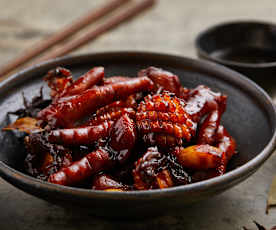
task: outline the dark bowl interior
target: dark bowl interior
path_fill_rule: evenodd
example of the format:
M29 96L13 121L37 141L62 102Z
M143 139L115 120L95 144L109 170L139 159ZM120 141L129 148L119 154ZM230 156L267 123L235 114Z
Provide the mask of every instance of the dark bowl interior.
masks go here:
M257 81L262 77L262 81L265 78L270 80L274 77L276 69L276 25L270 23L251 21L238 21L236 22L231 22L217 25L206 30L199 34L196 40L196 47L198 52L198 56L224 65L236 70Z
M11 120L11 116L7 116L7 112L16 110L22 106L22 91L29 98L37 94L41 85L45 85L42 80L42 76L50 69L57 66L63 66L72 70L73 74L77 76L87 71L94 66L100 65L105 66L107 76L124 74L125 75L135 76L138 70L152 65L164 68L177 74L180 78L183 85L187 87L194 87L200 84L204 84L228 95L228 103L227 110L223 118L223 123L229 131L236 138L239 154L229 162L228 173L222 176L201 182L162 190L124 192L123 193L96 191L60 186L41 181L26 175L23 169L23 160L26 154L21 141L11 132L0 132L0 175L13 185L26 192L56 204L78 208L84 208L95 215L106 216L136 217L156 215L174 210L190 203L204 199L221 192L245 179L257 170L270 155L275 147L275 132L276 120L275 111L270 99L262 89L236 72L215 64L211 64L201 61L180 57L158 54L138 52L120 52L114 53L91 54L74 57L66 57L38 65L16 74L0 84L0 122L2 127L8 124ZM49 92L45 86L45 95Z

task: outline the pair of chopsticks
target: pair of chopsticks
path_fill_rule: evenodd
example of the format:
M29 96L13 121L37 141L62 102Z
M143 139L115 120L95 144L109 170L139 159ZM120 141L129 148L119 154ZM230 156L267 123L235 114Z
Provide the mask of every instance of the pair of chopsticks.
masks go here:
M0 68L0 81L10 72L28 62L39 55L43 52L52 47L63 41L76 33L88 25L93 23L98 20L110 13L124 4L131 0L112 0L99 9L90 11L85 15L63 29L44 40L38 43L30 49L24 51L23 54L14 59L10 62ZM111 17L103 23L94 28L88 30L81 36L77 38L71 40L57 48L51 50L34 60L31 64L36 64L43 61L62 56L78 48L95 39L99 36L112 29L124 22L129 20L154 4L156 0L141 0L136 3L132 4L125 10Z

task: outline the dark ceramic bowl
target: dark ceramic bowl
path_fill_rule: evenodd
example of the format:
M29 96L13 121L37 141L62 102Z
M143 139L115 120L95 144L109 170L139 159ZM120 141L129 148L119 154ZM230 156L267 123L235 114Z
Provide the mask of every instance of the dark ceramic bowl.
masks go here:
M276 25L271 23L252 21L236 21L217 25L202 32L196 37L196 45L198 56L205 59L222 64L235 70L258 82L275 80L276 68Z
M60 65L72 70L73 74L78 75L87 71L93 66L99 65L106 66L106 76L121 74L135 76L138 70L151 65L158 66L178 74L183 85L187 87L194 87L200 84L205 84L214 90L218 90L228 95L228 105L227 110L223 117L223 123L235 138L237 142L239 153L229 164L228 172L222 176L193 184L161 190L120 192L112 192L96 191L56 185L41 181L25 174L23 168L23 161L25 156L23 144L10 132L0 132L0 175L11 184L24 191L40 198L65 207L70 206L78 210L83 208L88 212L99 216L118 217L138 217L158 215L177 210L190 203L199 201L220 193L244 180L255 172L270 156L276 145L276 112L268 95L258 86L238 73L219 65L181 57L159 54L139 52L119 52L115 53L88 54L80 56L60 58L29 68L14 75L0 84L0 122L2 127L10 122L6 112L21 108L22 104L21 94L24 90L27 97L37 94L41 85L45 85L42 80L42 76L50 69Z

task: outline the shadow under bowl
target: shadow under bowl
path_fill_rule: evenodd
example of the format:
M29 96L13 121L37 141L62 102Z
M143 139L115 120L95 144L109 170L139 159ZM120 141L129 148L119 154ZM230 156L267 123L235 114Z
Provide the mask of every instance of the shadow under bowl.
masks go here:
M7 115L7 111L13 111L23 106L21 94L24 91L27 98L37 95L41 86L46 85L41 78L48 70L58 66L63 66L71 70L75 77L87 71L92 67L100 65L105 67L105 76L122 75L136 76L137 71L148 66L157 66L173 72L179 76L182 84L186 87L194 87L200 84L207 85L215 91L220 91L228 95L228 102L227 109L223 117L222 123L236 139L239 153L230 161L228 171L225 175L215 178L192 184L159 190L120 192L108 192L61 186L42 181L27 175L24 171L23 162L26 155L23 144L12 132L0 132L0 176L16 187L28 193L58 205L71 207L76 210L82 210L98 216L129 218L152 216L173 212L193 202L198 202L220 193L244 180L256 171L265 161L270 156L276 145L276 113L270 98L259 86L238 73L219 65L177 56L143 52L116 52L112 53L89 54L78 56L60 58L31 67L14 75L0 84L0 123L2 128L10 122L11 117ZM45 86L45 94L50 93Z
M196 39L196 46L198 57L221 64L222 64L243 74L260 84L265 88L268 81L270 85L272 81L276 83L276 38L276 24L256 21L232 21L234 22L223 23L212 27L200 33Z

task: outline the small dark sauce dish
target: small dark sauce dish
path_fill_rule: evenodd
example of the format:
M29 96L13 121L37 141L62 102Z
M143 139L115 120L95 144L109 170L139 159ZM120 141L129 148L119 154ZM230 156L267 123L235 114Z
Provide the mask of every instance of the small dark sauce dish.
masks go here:
M253 21L237 21L217 25L202 32L197 36L196 41L197 54L201 58L225 65L247 76L263 86L264 86L269 82L270 85L273 80L275 83L276 63L276 25L270 23Z

